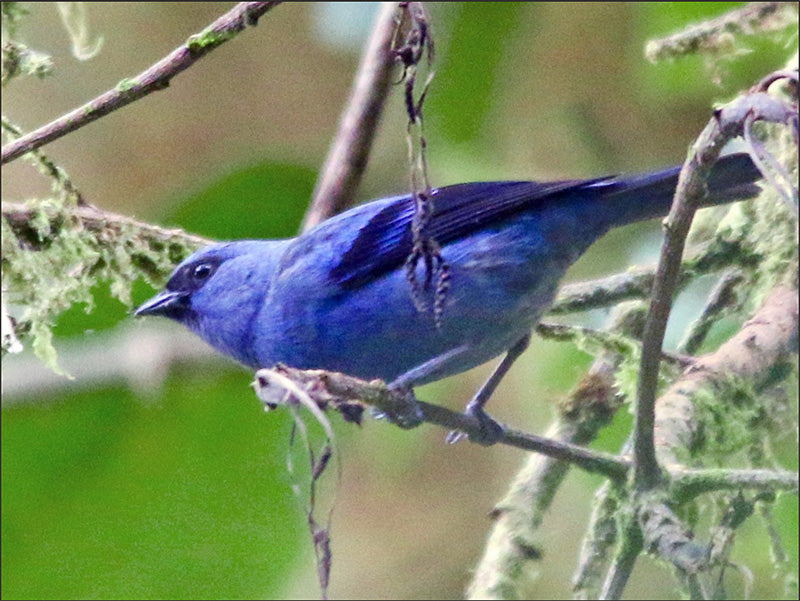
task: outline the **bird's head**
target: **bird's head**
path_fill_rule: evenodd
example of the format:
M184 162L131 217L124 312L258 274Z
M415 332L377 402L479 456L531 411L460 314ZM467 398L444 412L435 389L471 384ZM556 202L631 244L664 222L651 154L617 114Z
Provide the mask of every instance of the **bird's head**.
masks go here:
M270 287L286 241L239 241L212 245L199 250L185 260L174 270L163 291L137 308L135 316L160 315L182 323L218 350L249 366L257 366L249 339L253 318L261 307Z

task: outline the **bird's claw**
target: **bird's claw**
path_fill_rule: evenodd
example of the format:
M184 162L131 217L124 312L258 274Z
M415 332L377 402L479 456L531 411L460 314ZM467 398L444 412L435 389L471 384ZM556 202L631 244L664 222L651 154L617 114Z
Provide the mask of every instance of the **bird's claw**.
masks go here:
M454 444L466 437L472 442L486 446L490 446L495 444L505 435L505 429L502 425L487 414L480 406L471 403L467 405L465 412L468 416L475 418L479 424L479 431L475 433L467 433L456 430L450 431L446 438L447 444Z
M390 390L396 394L395 398L396 402L391 411L373 409L373 415L379 419L384 418L404 429L411 429L420 425L424 420L424 416L420 405L415 396L411 387L405 386L390 386Z

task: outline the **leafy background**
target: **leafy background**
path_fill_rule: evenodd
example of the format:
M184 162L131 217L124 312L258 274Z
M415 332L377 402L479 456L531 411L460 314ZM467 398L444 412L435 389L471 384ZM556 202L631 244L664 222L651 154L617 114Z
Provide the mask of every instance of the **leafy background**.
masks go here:
M264 414L248 386L251 374L203 349L203 344L164 319L137 323L101 282L92 308L77 307L61 316L57 324L59 359L75 380L53 376L28 355L3 359L2 464L2 598L227 598L316 596L316 576L302 508L291 492L286 462L291 421L284 412ZM709 116L709 107L786 62L787 45L757 40L731 62L695 58L653 66L643 59L644 43L737 4L735 3L459 3L430 5L436 43L436 75L425 110L432 182L438 186L467 180L574 177L638 171L678 163ZM251 29L175 79L170 87L48 146L45 151L67 170L88 200L99 207L215 238L273 237L294 235L336 127L376 7L366 3L291 3L276 8ZM407 433L373 420L358 428L335 421L345 466L333 519L333 598L460 598L490 526L488 514L523 458L519 450L444 444L444 432L427 426ZM213 3L102 3L88 5L92 33L105 37L102 52L88 63L75 61L53 5L32 3L21 33L28 45L54 55L55 77L17 81L3 91L4 113L27 130L51 120L155 62L232 5ZM571 346L536 340L492 400L492 413L513 425L540 433L551 417L553 401L574 385L591 359ZM573 470L543 526L545 554L528 594L535 598L569 597L569 580L597 478ZM359 197L363 200L404 191L408 186L404 114L399 87L389 102ZM596 244L569 274L568 279L593 277L652 260L657 251L658 223L625 227ZM791 598L783 581L772 579L764 532L755 519L742 529L733 558L754 572L752 598ZM486 366L420 389L419 397L457 408L467 400L491 369ZM49 194L49 185L21 160L3 168L2 198L15 201ZM632 598L660 598L673 594L668 567L641 560L626 593ZM792 562L797 563L797 497L783 497L775 509ZM631 422L625 411L594 446L616 451ZM672 338L702 297L702 284L679 301ZM182 350L175 362L165 362L153 334L164 334ZM789 468L796 469L796 441L782 440ZM743 577L731 570L732 595L743 596ZM155 292L142 284L133 299L139 303Z

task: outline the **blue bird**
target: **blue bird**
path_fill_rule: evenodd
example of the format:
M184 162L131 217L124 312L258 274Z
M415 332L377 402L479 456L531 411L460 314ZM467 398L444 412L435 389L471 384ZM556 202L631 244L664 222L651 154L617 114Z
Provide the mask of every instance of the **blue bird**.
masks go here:
M504 374L529 343L531 331L555 297L561 277L589 246L613 227L667 214L680 171L679 167L635 176L549 182L517 181L458 184L432 191L433 213L425 231L441 247L441 256L449 269L449 286L438 317L415 304L405 265L412 250L413 196L406 195L372 201L337 215L298 237L285 240L250 240L218 243L197 251L175 269L164 291L137 308L135 315L162 315L182 323L219 351L254 369L283 363L294 367L338 371L364 379L379 378L402 390L466 371L506 352L505 358L467 406L467 412L480 420L484 442L492 443L503 431L482 409ZM760 174L746 154L731 154L717 161L709 180L706 206L755 197ZM417 267L424 281L425 265Z

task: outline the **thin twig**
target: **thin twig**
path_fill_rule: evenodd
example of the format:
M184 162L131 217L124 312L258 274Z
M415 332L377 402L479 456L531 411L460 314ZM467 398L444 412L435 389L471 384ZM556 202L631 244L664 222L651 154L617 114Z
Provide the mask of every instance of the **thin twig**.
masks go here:
M623 523L620 527L622 544L613 558L611 566L608 570L599 599L620 599L639 555L643 547L641 532L632 515L628 513L620 517Z
M683 502L701 494L721 490L732 490L749 489L771 491L782 491L797 494L798 490L798 473L783 470L763 469L699 469L677 468L670 470L671 484L673 488L673 496Z
M738 9L727 12L719 18L708 20L696 26L691 26L676 34L668 37L648 42L645 49L645 58L654 63L666 59L672 59L701 51L712 51L731 47L731 35L742 34L752 35L758 32L775 31L786 27L797 20L796 11L790 3L774 2L752 2Z
M472 416L411 398L409 392L389 389L380 379L368 382L344 374L319 370L301 370L284 366L274 368L300 385L320 406L336 408L340 402L350 411L354 400L373 407L393 422L407 428L415 427L422 423L438 425L448 430L458 430L477 437L481 431L480 421ZM567 461L589 472L599 473L616 480L626 478L630 464L629 460L590 450L578 445L557 441L507 428L498 443L544 454L553 458ZM269 385L268 378L261 378L256 372L256 384L262 387ZM270 393L260 390L259 398L270 398Z
M636 341L612 330L606 331L575 325L559 324L539 322L535 328L538 335L545 339L560 341L576 341L581 339L588 340L614 352L629 353L638 346ZM693 364L693 358L685 354L679 354L663 351L660 358L667 363L682 368L686 368Z
M723 310L735 304L737 298L736 291L738 287L744 280L744 274L736 269L725 273L712 290L700 316L690 325L684 338L678 345L679 352L688 355L694 355L705 340L712 327L723 315Z
M620 499L610 481L606 481L595 492L591 505L592 509L581 546L576 569L572 578L573 598L578 599L595 599L600 597L600 590L603 580L603 573L618 537L616 516L620 508Z
M378 124L391 84L391 76L395 58L389 50L397 24L398 3L387 2L382 4L355 78L353 88L335 138L314 190L312 203L306 213L301 230L306 231L351 204L365 169Z
M342 475L341 456L334 431L328 418L321 409L306 392L286 376L275 371L263 370L254 385L257 394L271 386L270 390L274 392L276 387L285 390L281 403L286 405L292 416L295 430L299 433L308 455L309 467L308 500L304 509L317 564L317 573L322 599L328 599L327 591L330 580L332 556L330 545L330 532L337 493L341 485ZM331 456L336 464L336 484L323 525L317 519L317 484L327 468ZM299 405L308 410L323 429L325 436L319 456L315 453L307 426L299 410ZM300 503L305 502L299 484L294 484L293 489ZM287 459L287 467L291 477L295 477L293 462L290 454ZM274 399L263 399L266 409L272 409ZM260 378L273 378L266 385Z
M564 314L610 306L625 300L650 298L656 271L656 265L628 270L624 272L585 282L577 282L562 286L552 306L547 309L548 315ZM727 240L723 243L705 244L691 255L683 260L677 288L682 289L700 275L714 272L732 265L747 267L755 267L761 258L743 247L740 241Z
M798 213L798 192L792 177L766 148L764 144L754 135L752 128L754 121L754 116L750 115L745 119L743 136L748 148L751 158L770 185L779 195L788 207L797 217Z
M5 164L30 151L49 143L155 91L162 90L168 87L172 78L191 66L198 60L223 43L233 38L247 27L256 25L259 18L280 2L241 2L198 34L189 37L187 41L164 58L133 78L123 79L117 86L69 113L2 147L0 164Z

